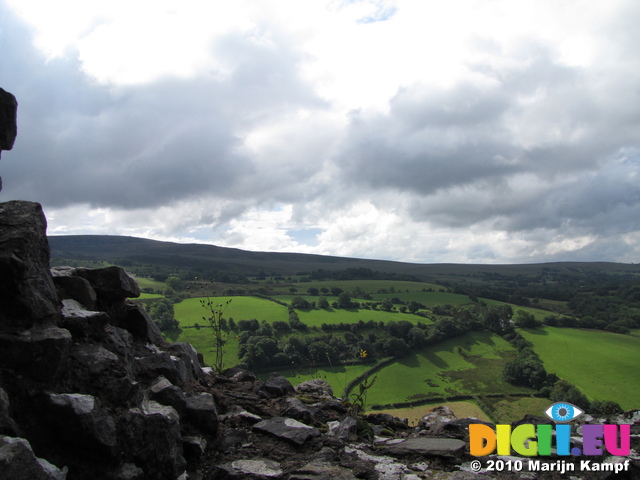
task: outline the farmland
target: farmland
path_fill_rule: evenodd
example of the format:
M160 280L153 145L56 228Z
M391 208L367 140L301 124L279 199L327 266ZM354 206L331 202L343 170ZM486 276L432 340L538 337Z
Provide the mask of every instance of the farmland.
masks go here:
M243 362L264 376L277 369L295 384L310 378L325 378L339 395L365 372L378 376L373 387L367 391L367 406L425 408L434 403L450 403L462 396L464 405L481 410L495 420L511 421L527 413L539 414L550 399L531 396L550 394L529 386L519 375L521 366L542 365L543 371L573 383L592 400L614 400L625 408L637 408L640 386L635 366L639 364L640 292L640 266L631 264L593 263L555 263L535 265L425 265L312 255L251 252L204 245L182 245L133 238L94 236L51 237L52 264L98 267L116 263L135 273L145 293L139 301L150 309L169 298L177 327L164 331L168 340L191 342L210 365L217 346L199 298L207 295L222 306L231 300L223 315L225 320L224 357L226 367ZM506 365L516 365L511 377L504 377Z

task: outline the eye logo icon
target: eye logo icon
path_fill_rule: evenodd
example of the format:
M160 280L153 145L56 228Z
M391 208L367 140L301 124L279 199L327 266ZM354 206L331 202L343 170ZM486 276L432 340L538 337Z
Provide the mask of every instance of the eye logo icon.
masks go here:
M559 402L552 405L546 409L544 413L552 420L559 423L564 423L569 422L574 420L584 413L580 408L572 404L564 402Z

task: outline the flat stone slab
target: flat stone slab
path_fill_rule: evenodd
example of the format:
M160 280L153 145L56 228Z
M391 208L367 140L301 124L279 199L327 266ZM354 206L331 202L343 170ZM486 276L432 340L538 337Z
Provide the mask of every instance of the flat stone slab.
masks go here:
M283 471L279 463L268 459L263 459L258 458L254 459L237 460L230 463L224 464L218 466L218 473L217 477L224 478L245 478L260 479L279 478L283 475Z
M271 419L265 420L254 425L254 430L269 433L278 437L292 442L296 444L301 445L310 438L319 436L320 432L316 429L291 418L277 417Z
M455 457L460 455L464 450L466 446L465 442L461 440L448 438L434 438L423 437L419 438L410 438L405 441L384 447L384 452L389 455L396 456L422 455L427 456Z

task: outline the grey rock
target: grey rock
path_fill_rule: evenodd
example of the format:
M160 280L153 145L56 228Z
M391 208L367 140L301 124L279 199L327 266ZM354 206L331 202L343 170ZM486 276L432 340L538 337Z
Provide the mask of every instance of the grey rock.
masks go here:
M282 416L292 418L300 421L304 423L310 423L313 421L314 417L318 410L305 404L299 399L295 397L287 397L284 402L284 406L282 412Z
M90 373L94 375L99 375L110 369L115 368L120 362L118 356L106 349L100 345L92 344L80 344L72 350L71 356L84 366L89 369Z
M275 417L261 422L253 426L254 430L271 434L277 437L291 442L296 444L301 445L311 438L319 436L320 432L316 429L291 418Z
M188 436L183 438L183 448L184 454L186 458L192 460L200 458L205 453L207 445L207 441L203 438L198 436Z
M386 454L394 456L408 456L412 455L429 456L454 457L460 456L464 451L466 444L462 440L446 438L436 438L420 437L418 438L411 438L401 442L386 446L382 449Z
M141 292L137 283L133 277L126 272L123 268L115 266L112 266L99 269L92 269L80 268L76 269L75 274L80 277L86 279L91 285L100 299L112 301L117 300L123 300L127 298L138 298Z
M152 401L143 403L142 408L131 409L120 418L117 423L119 436L125 457L123 461L140 466L144 471L144 478L152 478L160 480L175 480L184 470L186 463L183 456L179 417L177 413L173 408Z
M173 407L177 412L181 414L186 411L187 403L184 393L180 388L174 385L164 377L160 377L153 383L149 389L149 395L150 399L156 401L161 404Z
M18 104L14 95L0 88L0 150L12 150L17 134L17 108Z
M333 389L324 379L312 379L298 384L295 388L295 393L308 396L316 400L328 400L333 399Z
M52 326L38 326L17 335L0 334L0 363L6 368L11 368L40 381L53 381L60 372L69 354L72 337L68 330Z
M350 416L348 416L338 421L333 421L326 423L329 429L326 435L335 437L341 439L345 440L347 439L356 440L357 436L357 423L356 419Z
M187 379L187 370L183 361L164 352L163 353L153 354L136 359L137 365L140 371L146 371L150 370L167 378L173 385L184 385Z
M59 315L58 299L49 268L50 250L46 235L46 221L40 204L26 201L0 202L0 290L2 294L0 301L0 331L15 333L43 324L54 323Z
M266 398L272 398L294 394L295 390L292 384L283 376L274 372L269 379L264 384L260 386L257 393Z
M97 294L89 282L84 278L75 275L75 269L68 267L53 267L51 270L52 277L57 290L59 299L72 299L78 301L85 309L94 310L97 305Z
M65 480L67 475L66 467L61 470L44 459L36 457L29 442L23 438L7 437L0 437L0 478L15 480Z
M129 302L125 304L124 318L119 322L118 326L127 330L136 338L154 344L161 345L165 343L164 339L161 332L156 324L142 306Z
M243 459L220 465L218 467L215 478L246 478L259 480L275 478L279 478L283 476L283 471L279 463L268 459L259 458L253 459Z
M104 312L86 310L78 301L71 299L64 299L62 302L62 318L59 324L62 328L68 329L75 338L91 338L96 340L101 339L104 335L104 327L109 323L109 316Z
M202 371L198 358L197 350L190 344L186 343L176 342L169 345L169 351L182 360L185 364L187 368L187 375L189 379L197 379L200 375Z
M187 397L186 412L186 416L188 421L203 433L215 435L217 433L219 425L219 419L214 399L212 395L208 393L202 393L193 395Z
M64 437L69 444L79 450L96 450L108 454L112 453L117 441L117 434L115 424L112 418L105 409L100 406L96 398L90 395L76 394L49 394L49 402L50 408L48 418L49 422L55 426L57 431Z
M334 464L317 461L313 461L292 473L289 477L289 480L356 480L359 478L354 475L352 470Z
M114 480L144 480L144 472L142 469L131 463L125 463L115 472L114 476Z
M10 415L10 399L8 394L4 389L0 388L0 435L5 434L11 436L15 436L19 435L19 427Z
M255 414L251 413L244 409L238 406L234 406L229 409L225 415L220 415L220 421L233 425L239 426L246 425L253 425L263 420L261 417Z

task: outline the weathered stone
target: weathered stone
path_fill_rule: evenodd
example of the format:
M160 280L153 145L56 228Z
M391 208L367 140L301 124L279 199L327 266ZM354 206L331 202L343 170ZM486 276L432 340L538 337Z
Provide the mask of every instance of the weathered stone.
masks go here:
M259 387L258 394L266 398L272 398L294 394L295 390L292 384L283 376L274 372L269 379L264 384Z
M357 439L357 423L356 419L350 416L348 416L338 421L327 422L327 425L329 429L326 435L335 437L344 440L348 439L355 440Z
M161 405L155 402L146 402L143 407L129 410L118 422L118 431L126 462L133 463L141 468L144 472L144 478L151 478L161 480L175 480L184 470L186 463L182 454L182 444L180 430L179 416L173 408Z
M289 480L356 480L359 478L353 475L352 470L330 463L314 460L314 461L306 465L294 472L289 476Z
M301 445L311 438L319 436L320 432L316 429L291 418L276 417L271 419L265 420L253 426L253 430L269 433L279 438L287 440L296 444Z
M90 395L76 394L49 394L50 413L46 417L50 423L69 445L78 450L83 451L88 450L92 453L112 454L117 441L117 435L114 421L107 411L100 406L96 398Z
M136 361L138 368L142 371L151 370L157 374L166 377L173 385L184 385L187 379L186 368L185 364L181 359L172 356L167 353L158 353L139 358Z
M10 415L10 401L9 397L7 393L4 389L0 388L0 435L5 435L14 436L19 435L19 427Z
M215 435L217 433L219 425L219 419L214 399L212 395L208 393L202 393L193 395L187 397L186 412L186 416L189 422L197 428L203 433Z
M241 368L237 367L233 367L228 369L223 374L232 381L235 382L252 382L257 380L257 377L251 371Z
M133 303L127 302L125 306L124 318L119 322L118 326L127 330L136 338L154 344L161 345L165 343L164 339L161 332L156 324L142 306Z
M295 419L305 423L312 423L314 416L318 410L305 404L299 399L295 397L289 397L285 399L284 408L282 412L283 416Z
M104 326L104 338L102 343L106 349L117 355L121 361L125 366L127 372L133 379L137 372L135 365L135 359L133 345L133 337L128 331L111 325Z
M181 359L187 367L187 373L188 379L197 379L201 373L202 370L198 358L197 352L191 344L178 342L170 344L169 351Z
M53 281L56 287L58 296L61 300L68 299L72 299L78 302L85 308L91 310L95 310L97 303L97 294L89 282L84 278L74 275L76 269L71 269L56 267L51 269Z
M283 471L281 467L280 463L267 459L259 458L254 459L238 460L232 462L220 465L218 467L215 478L246 478L258 480L275 478L279 478L283 475Z
M114 480L144 480L144 472L142 469L131 463L125 463L115 472L114 476Z
M443 424L441 428L438 433L443 434L447 436L456 438L463 439L467 437L469 432L468 428L470 424L484 424L494 429L495 429L495 424L484 422L475 418L463 418L465 419L454 420L450 422Z
M219 417L221 422L222 421L229 424L238 426L247 425L253 425L263 420L261 417L255 414L249 412L242 408L238 406L233 406L228 410L226 414Z
M163 405L172 406L179 414L185 412L187 404L186 398L183 391L178 387L172 384L170 381L163 377L159 377L151 386L149 389L149 396L151 400L154 400Z
M396 456L409 456L413 455L424 456L456 457L462 454L466 446L465 442L457 439L443 438L436 438L420 437L418 438L411 438L404 441L383 447L383 450L386 454Z
M5 367L11 368L38 380L52 380L56 377L68 356L72 339L70 331L53 326L38 326L17 335L5 334L0 334L0 363Z
M310 397L316 400L328 400L333 399L333 390L329 383L322 379L312 379L298 384L295 388L296 393Z
M71 354L73 358L89 369L90 373L94 375L99 375L106 371L115 367L120 362L118 356L106 349L100 345L90 344L81 344L74 348Z
M61 470L42 458L37 458L34 453L29 442L23 438L5 437L0 437L0 478L4 479L19 480L65 480L67 475L66 467Z
M59 323L60 326L70 331L75 338L85 338L87 337L98 340L104 336L104 328L109 321L109 316L104 312L86 310L78 301L71 299L66 299L62 301L62 317Z
M137 283L133 277L126 272L123 268L114 266L97 269L92 269L80 268L76 269L76 275L89 281L100 299L110 301L119 300L123 300L127 298L138 298L141 292Z
M184 456L189 460L196 460L200 458L205 453L207 445L207 441L201 437L192 436L183 437L183 448Z
M54 323L59 315L58 301L55 288L49 269L50 250L46 235L46 220L39 203L21 201L0 203L0 290L2 294L0 301L0 331L16 333L39 324Z
M18 105L15 96L1 88L0 89L0 150L12 150L17 134L17 107Z

